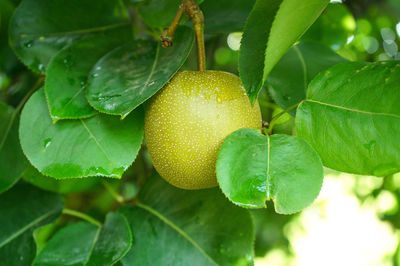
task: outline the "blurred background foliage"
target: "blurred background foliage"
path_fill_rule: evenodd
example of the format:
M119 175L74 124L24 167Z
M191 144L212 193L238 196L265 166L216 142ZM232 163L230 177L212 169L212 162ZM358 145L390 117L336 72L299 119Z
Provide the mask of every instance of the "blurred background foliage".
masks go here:
M383 178L349 175L326 170L326 176L321 194L313 205L299 214L288 216L276 214L271 206L265 210L257 210L251 211L256 228L255 253L257 257L255 265L353 265L400 265L400 213L399 209L400 191L400 174ZM400 0L334 0L306 33L300 41L312 41L322 43L344 58L351 61L371 61L400 60ZM45 189L64 193L66 208L78 210L100 218L108 211L118 209L118 200L134 200L137 192L143 180L153 170L146 149L142 149L138 158L121 180L110 181L90 180L76 187L76 181L65 183L51 179L41 181L37 185ZM19 1L0 1L0 100L16 106L38 77L19 62L8 44L8 22ZM240 45L241 32L219 33L217 26L206 31L207 68L238 73L238 57ZM54 225L49 225L36 232L36 240L40 249L51 235L63 225L77 221L72 217L64 216ZM272 116L282 111L273 101L266 87L261 93L259 98L264 120L269 121ZM279 120L274 133L294 134L294 118L286 113ZM196 56L195 48L185 64L184 69L196 69ZM28 169L23 180L35 183L35 169ZM147 2L140 0L126 0L127 5L134 7ZM213 19L212 6L208 5L203 7L210 10L209 19ZM137 21L134 25L144 25L144 21ZM208 10L204 10L206 14L206 25Z

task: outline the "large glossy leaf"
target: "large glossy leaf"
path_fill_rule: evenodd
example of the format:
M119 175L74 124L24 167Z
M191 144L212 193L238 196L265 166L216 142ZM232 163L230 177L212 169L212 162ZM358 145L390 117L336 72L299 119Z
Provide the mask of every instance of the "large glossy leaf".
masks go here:
M40 190L28 184L19 184L14 187L0 196L0 264L10 266L20 266L31 265L36 253L36 249L33 237L33 230L54 220L60 214L63 207L60 196L56 194Z
M256 208L266 207L266 201L273 199L276 212L286 214L297 212L312 203L318 195L322 185L323 177L323 170L321 161L318 155L308 143L297 137L277 134L270 136L261 135L258 129L239 129L226 138L219 152L216 169L218 181L223 192L231 201L243 207Z
M226 32L240 31L243 29L246 20L256 0L217 0L219 1L211 0L206 0L201 4L201 9L204 13L205 27L205 33Z
M25 169L26 167L26 160L19 143L18 134L18 122L19 116L17 111L10 107L0 102L0 172L0 193L6 190L16 183Z
M54 192L63 194L65 193L69 193L81 191L89 189L93 187L100 182L100 178L98 177L75 178L69 179L57 179L50 177L42 175L37 169L30 165L29 165L22 175L22 179L42 189Z
M250 14L245 26L241 45L239 61L239 69L240 77L252 102L254 102L268 74L283 55L295 42L311 25L317 18L329 2L329 0L310 0L306 1L300 0L257 0Z
M54 121L61 119L70 118L76 119L89 117L97 113L89 104L85 96L86 83L90 72L92 68L101 57L111 50L115 48L125 41L130 40L132 36L130 27L121 28L99 33L77 41L63 49L53 57L48 66L46 73L45 91L51 116Z
M134 238L134 245L131 250L122 261L124 265L247 265L251 263L253 255L253 226L251 218L247 210L236 207L227 200L217 188L197 191L182 190L172 186L155 174L145 183L140 192L137 206L125 206L118 210L126 216L130 224Z
M301 101L306 98L306 90L310 81L320 72L327 69L333 65L347 61L335 53L324 45L314 42L301 42L290 49L275 66L267 78L268 89L275 102L283 109L285 109ZM296 111L292 110L290 114L294 115Z
M100 114L88 119L60 121L53 125L49 114L44 93L42 89L31 96L23 110L21 116L19 132L22 149L33 166L46 175L59 178L95 176L121 177L122 173L132 164L142 143L143 133L143 111L139 109L125 120L121 122L118 118Z
M100 227L86 222L82 222L70 225L62 229L53 237L39 254L35 260L33 265L49 265L53 266L76 265L82 265L105 266L112 265L121 259L129 250L132 244L132 236L129 225L126 219L123 215L116 213L109 213L106 218L104 225Z
M184 62L190 52L194 39L192 29L183 26L178 28L174 38L174 45L169 48L161 48L160 42L152 41L137 41L131 44L125 45L112 51L103 57L93 68L88 83L87 96L90 104L96 109L102 112L110 114L120 115L124 118L127 115L134 109L154 94L177 72Z
M16 53L27 66L37 71L44 72L49 61L59 50L76 39L88 34L105 30L127 24L127 16L126 11L118 0L88 0L84 1L76 0L63 1L43 0L39 1L35 0L23 0L16 10L10 25L10 41Z
M297 109L296 126L298 135L306 140L318 151L325 166L344 172L367 175L384 176L395 173L400 171L400 66L399 62L394 61L390 62L379 62L370 64L354 62L337 65L318 75L311 83L308 89L307 99Z

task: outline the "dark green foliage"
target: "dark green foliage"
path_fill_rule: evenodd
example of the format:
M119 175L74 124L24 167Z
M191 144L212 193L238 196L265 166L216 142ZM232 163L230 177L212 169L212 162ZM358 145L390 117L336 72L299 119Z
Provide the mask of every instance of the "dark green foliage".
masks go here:
M216 265L247 265L251 262L253 254L253 225L248 211L232 205L221 193L217 188L197 191L191 191L175 188L162 179L157 175L153 175L141 189L136 207L130 206L124 206L119 210L128 218L134 237L134 244L131 250L123 260L123 265L147 265L151 264L160 265ZM154 197L155 193L159 196Z

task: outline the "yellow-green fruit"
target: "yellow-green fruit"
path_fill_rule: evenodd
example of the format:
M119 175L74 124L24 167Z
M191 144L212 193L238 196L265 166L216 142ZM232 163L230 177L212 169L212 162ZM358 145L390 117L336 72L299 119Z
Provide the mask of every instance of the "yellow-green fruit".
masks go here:
M225 138L233 132L241 128L261 128L261 115L259 106L257 101L252 107L238 76L230 73L219 71L184 71L176 74L171 81L152 98L146 112L145 121L145 138L150 156L156 169L162 177L174 186L187 189L199 189L213 187L217 185L215 170L216 161L219 148Z

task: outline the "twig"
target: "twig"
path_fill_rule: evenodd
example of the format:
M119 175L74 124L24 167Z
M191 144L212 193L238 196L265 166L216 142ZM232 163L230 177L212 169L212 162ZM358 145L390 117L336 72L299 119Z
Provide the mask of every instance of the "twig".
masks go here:
M196 38L197 49L198 61L198 71L205 71L206 67L206 62L204 40L204 18L203 14L195 0L182 0L181 4L179 5L178 10L170 26L166 29L164 31L161 36L162 46L164 48L172 46L173 42L173 37L179 24L184 12L186 12L192 20Z

